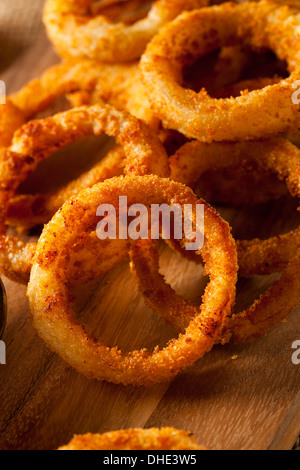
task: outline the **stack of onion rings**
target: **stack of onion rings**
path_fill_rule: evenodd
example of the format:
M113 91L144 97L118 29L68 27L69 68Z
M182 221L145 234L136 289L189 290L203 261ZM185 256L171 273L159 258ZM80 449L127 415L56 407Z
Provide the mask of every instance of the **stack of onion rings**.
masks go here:
M0 122L0 270L11 279L25 283L30 279L28 293L33 324L45 343L86 377L117 383L147 386L171 379L206 353L217 343L227 343L232 337L237 342L245 342L261 336L288 315L299 302L300 229L268 240L234 241L228 224L202 198L198 200L193 191L196 182L207 172L242 167L252 171L259 185L266 172L284 182L292 196L300 197L300 151L282 135L290 135L298 129L299 106L292 102L293 82L300 78L300 55L295 52L300 44L299 19L294 10L266 0L238 5L230 3L209 7L210 0L156 0L145 19L130 13L137 2L115 5L109 0L96 7L91 0L47 0L45 10L45 21L49 34L61 55L73 59L52 68L9 98ZM186 237L180 243L171 238L169 245L185 256L204 263L209 279L201 306L186 301L175 293L159 273L157 242L129 240L99 241L96 235L96 208L103 203L116 205L119 195L127 195L128 204L191 204L194 222L196 205L203 204L205 211L205 241L203 249L192 253L185 251ZM74 285L101 277L130 254L131 267L141 291L154 311L181 333L163 349L155 348L152 353L142 350L124 354L117 348L110 348L89 336L74 315L70 290ZM57 150L87 135L102 133L115 137L118 145L89 171L62 188L46 196L18 194L19 185L34 172L38 164ZM238 267L242 275L281 273L281 278L248 309L232 316ZM267 48L273 50L280 60L286 60L290 76L258 75L245 80L243 73L252 48L261 51ZM36 245L7 235L7 222L26 228L49 221ZM195 60L217 50L215 63L211 71L200 70L200 79L188 81L183 73ZM67 95L74 109L46 118L28 122L62 95ZM89 436L82 445L105 446L106 438ZM259 200L283 194L276 189L271 193L264 187ZM114 22L121 10L124 14L120 22ZM171 155L169 161L162 140ZM140 62L136 61L147 47ZM226 188L221 195L226 200Z

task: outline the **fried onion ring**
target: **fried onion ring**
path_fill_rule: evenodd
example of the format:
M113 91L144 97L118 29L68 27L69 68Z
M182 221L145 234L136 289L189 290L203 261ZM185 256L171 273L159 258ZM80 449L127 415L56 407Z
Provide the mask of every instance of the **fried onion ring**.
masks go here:
M0 270L8 277L19 282L27 283L36 244L25 244L18 239L6 235L6 218L5 209L9 200L14 196L20 183L27 179L39 163L47 158L56 150L87 135L99 135L103 133L116 137L116 141L123 147L126 156L125 165L125 172L142 175L152 173L162 176L168 176L169 172L167 157L165 150L159 140L148 128L144 123L129 115L115 109L108 105L101 104L91 107L85 107L73 109L41 120L31 121L18 130L15 134L11 146L6 149L1 149L0 170L0 199L1 203L0 226Z
M59 448L58 450L207 450L203 447L197 445L193 436L187 432L168 427L165 428L133 429L109 432L104 434L95 434L77 435L72 439L68 445Z
M257 239L250 241L237 242L239 266L241 274L249 275L254 274L265 274L282 270L281 278L273 284L267 292L248 309L234 316L230 320L222 341L227 342L232 335L237 343L245 342L265 335L267 331L287 317L299 303L300 287L300 282L298 274L300 267L300 228L290 233L263 241ZM192 186L197 180L206 167L227 167L239 165L248 166L251 172L251 163L276 173L279 179L284 180L292 196L300 197L300 151L289 142L280 138L269 141L241 143L215 143L210 145L194 141L183 146L171 160L171 178ZM156 242L143 240L131 250L131 269L134 274L140 289L151 308L178 331L183 331L192 318L189 314L185 317L185 312L178 315L170 315L167 306L174 305L178 302L178 296L166 282L159 272L158 251Z
M188 137L197 139L204 142L246 140L269 137L280 132L286 132L291 129L296 129L299 118L299 106L292 103L293 82L300 78L300 60L298 52L300 45L299 27L300 20L288 7L281 7L269 1L262 1L258 3L248 3L240 5L229 3L184 13L163 28L148 46L141 60L142 75L149 98L157 114L162 120L165 127L178 130ZM200 57L221 47L231 46L241 43L256 48L271 48L281 60L286 60L291 75L277 83L235 98L219 99L211 98L203 88L198 94L192 90L185 89L180 85L183 67Z
M142 177L134 176L119 177L108 180L80 193L77 198L73 198L65 203L45 228L38 243L35 259L28 288L28 293L33 324L41 338L57 353L80 372L88 377L111 382L144 386L172 379L177 374L208 352L219 339L227 317L230 313L235 299L235 286L237 275L237 261L234 241L231 236L229 226L205 201L197 199L192 190L178 183L151 175ZM96 210L99 205L108 203L118 208L119 195L126 195L128 199L128 207L137 202L147 206L153 204L191 204L195 212L197 204L203 204L205 211L205 241L201 253L210 281L205 291L201 307L194 306L194 318L187 327L184 334L173 340L163 349L155 348L152 353L142 350L124 354L117 348L110 348L87 335L85 329L76 319L67 283L68 261L68 250L83 236L88 233L97 224ZM182 247L188 242L183 234ZM101 241L99 241L99 257L101 257ZM134 245L136 241L128 240ZM190 309L188 303L185 308Z
M47 0L44 12L44 21L50 39L62 57L73 57L77 59L88 58L103 62L125 62L139 58L148 43L164 24L173 19L184 10L188 10L209 4L209 0L158 0L154 2L146 18L129 25L122 22L113 24L105 15L92 16L90 10L93 0Z

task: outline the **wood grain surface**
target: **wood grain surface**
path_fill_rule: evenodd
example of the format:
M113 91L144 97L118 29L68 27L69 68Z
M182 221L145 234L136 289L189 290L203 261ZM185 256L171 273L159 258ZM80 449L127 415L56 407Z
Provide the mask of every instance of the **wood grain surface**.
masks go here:
M267 337L246 345L217 347L194 366L169 383L145 389L119 386L89 380L79 374L48 349L33 330L30 320L25 288L4 279L8 295L8 325L3 339L7 346L7 364L0 367L0 449L54 449L68 442L74 433L101 432L129 427L172 426L193 432L197 441L210 449L292 449L300 430L300 384L299 367L292 363L292 343L300 337L300 310L295 311L286 322L273 329ZM140 347L153 348L156 344L164 345L174 334L145 304L137 289L126 261L98 282L79 288L75 293L77 314L91 332L111 346L118 344L125 352ZM46 37L41 21L42 0L0 0L0 78L6 82L10 94L58 60ZM221 213L232 223L235 236L248 238L254 236L267 237L299 225L295 202L288 199L239 210L225 209ZM161 270L178 293L199 301L206 281L200 268L161 245ZM277 276L240 279L238 287L237 310L249 305ZM70 177L70 163L73 153L65 150L64 156L54 163L66 178ZM77 160L94 152L99 155L100 141L87 148L81 143L76 149ZM47 171L50 177L42 185L52 185L58 172Z

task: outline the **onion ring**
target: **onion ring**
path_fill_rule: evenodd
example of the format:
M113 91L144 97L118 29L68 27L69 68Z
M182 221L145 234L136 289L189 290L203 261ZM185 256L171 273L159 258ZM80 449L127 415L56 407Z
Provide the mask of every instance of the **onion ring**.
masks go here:
M286 318L299 303L300 289L300 282L298 274L300 267L300 228L290 233L263 241L257 239L250 241L237 242L238 256L240 272L245 275L270 273L282 270L281 278L273 284L267 292L248 309L232 317L229 321L222 342L227 342L232 335L237 343L246 342L266 334L268 330ZM223 143L206 144L194 141L183 146L171 160L171 178L192 186L207 166L225 167L233 165L241 165L245 166L254 161L258 166L276 173L279 179L284 179L291 194L300 198L300 150L284 139L277 139L263 142ZM151 308L178 331L183 331L192 318L190 312L183 312L179 315L170 315L165 304L175 305L178 301L178 296L166 282L159 272L157 242L143 240L131 250L131 268L141 292Z
M140 57L147 44L163 25L174 18L182 11L209 4L208 0L157 0L152 6L147 17L131 25L120 23L114 24L106 17L102 15L92 17L89 10L94 0L47 0L44 12L44 21L49 37L59 54L64 57L73 57L77 59L87 58L103 62L118 63L133 60Z
M229 227L205 201L198 200L190 189L178 183L151 175L142 177L134 176L119 177L108 180L80 193L77 198L73 198L65 203L45 228L38 243L34 264L32 268L28 291L32 321L37 332L48 345L77 370L88 377L111 382L144 386L169 380L209 351L220 337L226 318L230 314L235 297L235 286L237 275L237 268L235 244L231 236ZM129 206L136 202L146 205L153 204L192 204L194 211L197 203L204 204L205 212L205 242L201 252L210 281L206 289L201 307L194 307L194 317L184 334L173 340L163 349L155 348L153 354L144 350L123 354L116 348L110 348L87 335L83 327L76 319L67 285L68 247L72 248L73 244L96 225L96 209L100 204L108 203L117 208L119 195L127 195ZM101 257L101 242L99 241L99 256ZM182 243L183 248L187 241L184 237ZM137 242L130 240L133 245Z
M268 0L258 3L248 3L240 5L229 3L184 13L167 25L162 30L149 44L141 60L142 75L149 98L157 114L162 120L165 127L177 130L187 136L205 142L247 140L259 138L266 138L275 134L297 128L299 106L292 103L293 82L300 78L300 61L296 52L300 46L298 30L300 25L298 16L293 15L293 11L286 7L279 7ZM291 75L278 83L236 98L220 100L210 97L204 89L197 93L192 90L183 89L180 83L183 66L220 47L236 45L242 41L247 46L258 48L271 48L281 60L286 59Z
M291 260L283 272L279 281L275 282L267 292L254 302L252 306L244 311L232 316L229 320L223 334L222 344L224 344L233 338L236 344L240 344L248 342L266 335L269 330L285 320L290 313L299 305L300 288L299 275L298 277L300 262L300 249Z
M12 144L8 149L1 149L0 170L0 199L1 203L0 224L0 270L8 277L19 282L27 282L35 249L35 244L26 244L15 238L6 236L5 209L9 200L15 195L17 188L35 169L38 163L51 155L56 150L87 135L98 135L103 133L116 137L117 142L123 147L126 156L125 167L125 172L136 174L144 174L155 173L162 176L167 176L169 172L167 156L163 147L159 140L148 128L144 123L131 116L116 110L108 105L98 105L73 109L42 120L31 121L17 131L14 136Z
M180 431L174 428L166 427L167 428L133 429L109 432L104 434L94 434L78 435L73 438L68 445L59 448L58 450L205 450L205 448L196 444L193 436L189 433L185 431Z

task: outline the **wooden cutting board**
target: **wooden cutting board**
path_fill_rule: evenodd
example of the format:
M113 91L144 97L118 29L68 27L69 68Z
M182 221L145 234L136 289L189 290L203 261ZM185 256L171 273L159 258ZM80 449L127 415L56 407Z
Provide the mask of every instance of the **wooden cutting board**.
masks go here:
M0 367L0 449L53 449L68 442L74 433L101 432L131 427L172 426L193 432L198 442L211 449L291 449L300 431L300 384L299 367L292 363L292 343L300 338L300 309L296 311L266 337L247 345L218 347L172 382L145 389L119 386L89 380L80 375L47 348L35 333L30 322L25 288L4 279L8 297L8 324L4 337L7 348L7 364ZM163 345L174 335L145 305L129 272L128 262L124 262L99 282L79 288L77 292L77 314L99 338L111 346L117 344L125 351L140 347L153 348L156 344ZM6 82L9 93L18 89L30 79L40 74L44 69L58 60L46 38L40 19L42 1L1 0L0 11L0 78ZM281 200L276 202L242 210L228 210L221 212L233 225L235 235L240 237L267 236L285 231L299 223L294 202ZM201 269L161 246L161 269L178 293L200 301L205 283ZM237 310L249 304L274 280L273 276L239 280ZM88 155L84 142L76 150L77 156ZM68 177L70 166L65 163L61 170ZM72 152L65 152L65 159L73 158Z

